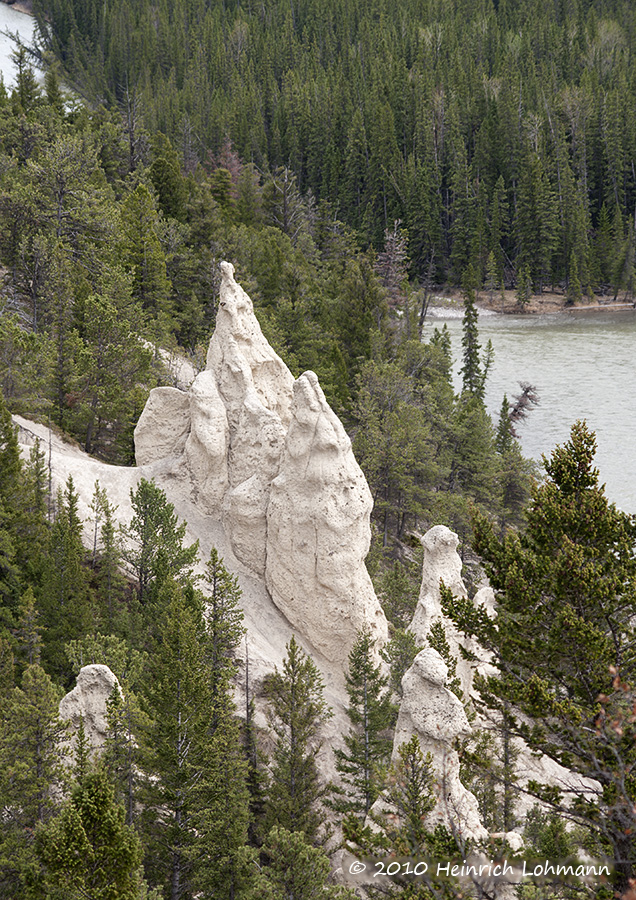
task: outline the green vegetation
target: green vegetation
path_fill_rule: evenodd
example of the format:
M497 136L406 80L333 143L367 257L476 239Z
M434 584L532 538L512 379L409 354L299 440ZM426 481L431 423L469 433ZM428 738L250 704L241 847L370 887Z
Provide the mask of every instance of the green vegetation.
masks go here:
M475 524L475 546L482 557L491 583L499 594L496 620L463 598L454 598L446 588L443 592L443 607L463 632L475 637L492 653L498 676L477 679L483 700L502 715L506 733L522 737L531 749L540 751L573 771L596 780L601 786L600 793L577 792L570 806L564 791L531 784L536 797L585 829L588 846L605 853L614 861L618 889L625 890L633 873L636 859L632 834L635 793L633 776L635 756L633 690L635 671L633 610L636 594L635 519L608 502L593 464L596 441L583 422L574 424L568 443L557 447L545 465L547 480L536 489L526 513L527 527L521 535L511 532L499 539L491 521L477 514Z
M315 763L328 710L318 669L292 638L282 668L256 687L245 673L247 724L240 728L232 698L243 627L238 584L213 548L204 576L207 607L193 573L199 546L184 547L185 529L162 490L143 478L134 492L124 551L113 505L97 483L93 500L93 547L86 550L73 479L52 497L44 452L36 443L28 461L21 460L10 412L48 421L105 461L131 464L133 429L152 386L172 381L158 348L179 352L200 366L215 320L221 259L232 260L268 339L296 375L312 368L348 431L375 500L370 568L390 622L391 640L382 651L391 679L381 675L369 636L362 633L348 663L349 732L336 758L344 789L329 802L343 813L349 845L361 851L455 858L458 849L446 830L426 828L434 787L430 760L412 739L389 766L394 699L419 647L409 629L421 573L411 533L444 521L481 554L500 601L497 621L446 595L449 613L491 652L501 676L481 683L484 698L502 714L502 739L465 748L463 761L490 826L502 831L516 824L513 736L521 735L529 745L602 784L602 795L566 810L562 797L535 784L532 789L554 812L534 811L525 826L536 852L607 852L616 862L618 890L633 876L634 522L606 502L592 466L593 438L581 424L547 464L547 482L532 492L533 470L521 453L515 427L537 400L529 384L513 402L504 399L496 428L483 406L492 350L479 344L476 294L514 287L522 309L533 293L557 285L571 304L598 288L632 295L636 282L634 226L636 134L634 44L636 13L630 0L579 0L550 4L512 0L400 0L399 9L383 0L236 2L33 0L48 74L39 87L24 48L17 50L18 78L12 91L0 84L0 764L0 893L9 900L84 896L142 898L346 897L328 883L323 802L328 792ZM58 698L81 664L108 661L124 687L110 699L104 756L91 765L79 737L73 787L62 763ZM465 308L462 347L452 348L446 329L422 340L428 297L441 282L462 288ZM406 897L456 896L452 884L394 885ZM264 736L254 721L255 698L268 702L270 733ZM365 830L362 818L382 796L377 832ZM462 359L462 389L456 396L451 379L453 352ZM448 657L444 630L432 631L430 643ZM70 98L61 87L61 76L80 93ZM577 820L577 832L564 832L564 816Z
M573 0L569 3L401 0L398 8L384 0L369 3L274 0L266 5L226 1L221 7L194 0L156 3L72 0L35 0L43 49L60 64L85 97L120 109L125 118L127 163L134 168L143 154L143 128L168 135L188 172L199 162L217 167L215 201L227 211L255 195L254 171L276 176L262 192L258 213L296 242L303 231L299 197L337 206L338 216L378 250L400 221L413 276L459 284L467 266L472 264L478 286L521 283L539 292L552 283L563 283L573 299L602 284L631 292L634 280L632 213L636 197L634 108L630 98L635 76L633 45L636 12L630 0ZM155 162L155 183L166 210L179 211L181 201L169 152ZM251 168L240 177L230 145ZM29 88L25 85L21 103L29 105Z

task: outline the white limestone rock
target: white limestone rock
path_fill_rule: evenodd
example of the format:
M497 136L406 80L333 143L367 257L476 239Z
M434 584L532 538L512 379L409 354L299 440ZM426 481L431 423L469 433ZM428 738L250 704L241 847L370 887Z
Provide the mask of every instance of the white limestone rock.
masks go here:
M271 481L278 473L291 402L294 379L288 368L267 342L254 313L251 299L234 279L234 267L224 261L221 265L222 279L215 331L210 342L207 359L207 368L215 381L226 412L229 429L227 468L230 487L223 504L223 522L237 557L249 568L261 576L264 571L266 548L266 515Z
M441 603L440 580L457 596L466 598L467 592L461 576L462 563L457 550L459 542L458 536L444 525L437 525L428 530L420 539L424 550L420 594L410 628L417 637L420 644L426 645L431 626L438 621L442 624L453 658L457 660L457 671L464 693L468 696L472 690L473 670L469 662L463 659L460 648L463 647L473 653L477 650L476 644L459 633L452 622L443 615Z
M437 806L430 815L429 823L432 827L439 822L455 829L465 838L481 840L487 839L487 833L481 822L476 798L460 782L458 753L451 746L455 738L469 735L471 731L462 703L447 687L447 667L440 655L430 647L426 647L418 655L402 680L403 697L396 726L392 759L397 760L399 747L416 735L423 753L431 752L437 778L436 789Z
M422 572L422 579L418 604L410 627L420 636L426 636L433 622L443 617L440 598L440 579L457 596L466 596L466 590L461 575L462 563L457 551L459 540L457 535L444 525L437 525L428 530L420 540L424 550Z
M189 477L190 496L199 512L221 520L234 556L252 573L265 579L275 602L295 630L318 650L343 667L359 629L369 627L381 646L388 638L387 624L364 563L370 544L371 495L344 428L327 403L314 373L305 373L297 382L262 334L249 297L235 280L233 265L221 263L222 279L215 332L210 342L206 370L195 378L188 395L167 387L152 392L136 431L137 464L153 464L152 474L185 486Z
M265 408L277 414L284 426L288 425L294 378L290 371L266 340L254 313L251 299L234 278L234 266L223 261L220 265L222 276L219 307L217 314L215 332L210 343L207 358L207 368L214 372L222 395L227 405L231 425L233 408L241 405L249 384L253 384L259 400Z
M349 439L342 425L327 403L315 373L306 371L296 382L289 426L279 476L273 481L267 516L267 545L266 582L274 601L295 628L329 659L345 663L359 628L368 627L381 645L387 640L387 624L364 563L370 544L370 517L372 498L364 476L354 457Z
M204 513L211 515L220 512L224 496L229 484L227 457L229 445L229 429L225 408L218 391L214 374L207 370L200 373L194 381L189 393L189 408L191 427L185 446L186 461L192 483L194 501Z
M137 466L145 466L172 457L179 457L183 452L190 429L190 402L188 393L172 387L159 387L152 390L134 431L135 453Z
M264 407L260 401L254 388L250 385L246 392L236 418L236 426L233 430L229 450L228 464L231 484L236 487L257 473L268 486L278 473L285 440L285 430L278 414Z
M262 576L265 570L267 531L267 515L270 487L257 473L228 492L225 499L223 521L234 553L249 569Z
M62 698L59 707L60 718L70 721L73 737L77 734L82 716L86 737L93 751L100 751L104 745L108 728L107 721L107 704L114 690L121 690L118 679L107 665L87 665L80 670L75 687Z

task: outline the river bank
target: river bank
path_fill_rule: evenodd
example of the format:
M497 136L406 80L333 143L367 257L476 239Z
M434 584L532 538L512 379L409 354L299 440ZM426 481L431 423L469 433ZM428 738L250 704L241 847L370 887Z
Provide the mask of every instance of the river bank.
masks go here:
M32 0L14 0L14 2L9 2L9 0L0 0L2 4L9 7L15 11L32 17L34 16Z
M31 16L33 16L33 7L32 0L14 0L14 2L9 2L9 0L0 0L0 2L18 12Z
M494 291L479 290L476 295L477 306L482 310L505 315L538 315L562 312L620 312L636 308L634 300L620 300L614 301L612 296L600 294L592 297L584 297L576 304L569 304L564 293L546 291L541 294L533 294L525 305L520 305L514 290ZM458 290L445 290L435 294L431 299L429 308L461 308L463 304L462 292Z

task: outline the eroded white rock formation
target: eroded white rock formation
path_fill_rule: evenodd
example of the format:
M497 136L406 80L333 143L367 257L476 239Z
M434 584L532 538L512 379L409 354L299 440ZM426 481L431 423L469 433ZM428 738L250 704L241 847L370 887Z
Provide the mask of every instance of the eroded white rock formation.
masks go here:
M370 544L369 520L372 507L372 498L364 476L354 457L349 439L341 423L329 406L315 374L308 371L296 380L288 430L279 475L273 480L267 516L267 548L266 581L274 602L303 634L312 635L312 641L325 656L345 662L359 630L368 626L382 643L387 639L387 624L364 563Z
M443 615L441 603L440 580L457 597L466 597L467 593L461 574L462 562L457 550L459 540L457 535L444 525L437 525L428 530L420 539L424 550L422 576L419 598L410 627L421 645L427 645L431 627L438 622L442 624L452 657L457 661L457 673L465 695L469 696L472 687L473 671L471 666L462 656L460 647L464 647L472 652L476 649L475 645L459 633L452 622Z
M481 822L476 798L460 782L458 753L451 747L455 738L469 736L471 729L463 706L458 697L447 687L448 675L447 666L438 652L427 646L417 656L402 680L403 695L394 738L393 761L397 760L399 747L416 734L424 754L431 752L436 778L436 792L437 806L430 815L430 824L442 823L454 829L464 838L482 840L487 838L487 833Z
M92 751L101 751L104 745L108 728L107 719L107 704L114 690L121 690L118 679L108 666L95 664L83 667L78 674L75 687L61 699L59 708L60 718L69 721L74 740L80 725L80 719L83 718L85 734Z
M234 279L233 265L221 263L222 280L215 332L210 342L206 369L198 375L187 394L170 387L153 390L135 431L137 462L188 480L191 499L201 513L221 519L234 554L253 574L264 577L273 599L290 623L327 658L344 665L358 630L366 625L381 645L387 638L387 623L363 562L369 549L372 498L343 427L327 403L314 372L306 372L297 381L263 336L249 297Z

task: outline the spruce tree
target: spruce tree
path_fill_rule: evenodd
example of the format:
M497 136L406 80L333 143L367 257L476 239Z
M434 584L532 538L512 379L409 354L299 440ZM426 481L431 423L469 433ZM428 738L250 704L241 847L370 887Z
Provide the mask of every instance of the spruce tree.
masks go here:
M266 897L270 900L353 900L359 895L352 889L330 884L330 865L328 857L322 848L315 847L308 843L302 833L275 826L270 832L263 848L267 861L258 880L257 896Z
M82 524L78 512L78 496L70 475L64 491L57 489L55 520L50 531L48 553L46 557L41 601L42 621L45 628L43 658L49 669L64 677L69 675L63 647L66 640L78 638L89 631L93 623L93 611L88 586L88 576L84 565L85 553L82 541Z
M186 529L186 523L179 523L173 505L167 501L165 493L152 481L141 478L137 489L129 493L134 514L129 526L123 531L129 543L123 556L132 567L137 580L137 599L143 606L156 596L163 582L169 578L185 581L189 575L198 555L198 542L188 547L183 546Z
M246 867L250 860L243 850L247 837L249 806L246 763L228 675L214 678L209 662L209 642L201 599L195 591L184 590L169 580L162 587L165 616L151 649L144 685L144 708L151 721L143 737L142 769L149 775L144 790L144 831L147 836L147 871L154 884L163 885L168 900L180 900L200 891L231 900L249 877ZM223 656L218 664L228 669L233 663Z
M264 686L270 724L276 736L276 744L270 764L271 776L266 806L265 822L267 831L276 824L290 831L303 831L308 840L313 841L317 837L321 822L318 804L324 794L315 758L319 748L319 732L321 726L331 714L323 697L323 682L319 671L311 659L300 649L293 635L287 646L287 654L281 671L277 670L267 678Z
M212 684L213 701L220 700L228 688L229 679L236 671L235 654L245 632L243 624L243 612L239 605L242 593L236 576L229 573L217 551L213 546L206 568L205 583L208 589L205 596L206 602L206 633Z
M395 719L396 709L387 690L388 678L382 675L379 665L374 664L373 654L375 643L369 631L360 632L349 655L349 665L346 677L346 687L349 698L347 714L351 724L351 731L344 737L345 749L335 749L336 767L346 786L341 796L334 803L334 807L343 812L353 812L364 819L383 788L385 774L392 748L391 727Z
M67 734L67 726L59 719L59 703L63 692L53 684L48 676L39 665L31 665L25 670L19 687L14 687L3 700L0 718L0 808L2 812L2 827L0 831L0 894L7 898L23 898L27 886L37 879L37 867L34 840L36 826L48 822L55 812L56 804L53 788L59 789L66 782L62 759L61 744Z
M345 822L344 831L346 846L354 853L366 856L407 858L416 860L439 859L460 861L465 847L458 847L454 837L441 825L431 826L427 818L436 806L437 781L430 753L424 754L414 734L408 741L400 745L397 754L388 770L387 787L372 814L375 827L371 828L350 818ZM403 896L419 900L429 900L433 897L445 900L453 900L462 894L458 892L458 885L450 879L446 882L436 876L435 869L433 865L422 879L398 873L392 877L388 895Z
M461 369L462 379L462 389L464 393L483 400L485 384L485 380L480 357L480 347L477 320L478 322L478 315L475 303L475 294L472 282L472 276L468 275L464 277L467 284L464 293L464 313L462 327L463 364Z
M78 781L71 798L63 807L58 817L38 833L38 855L45 868L43 900L83 900L88 897L98 900L143 900L148 896L141 866L142 849L138 835L125 822L124 807L116 802L113 789L104 771L100 769L92 772L85 772Z
M204 650L200 639L201 611L188 605L181 588L172 580L162 585L161 598L166 613L150 650L148 667L144 681L143 708L151 723L143 736L142 768L147 777L143 793L143 827L146 856L145 868L152 885L162 885L168 900L180 900L192 894L192 860L196 839L192 816L196 786L200 775L199 739L206 731L209 692Z
M117 800L124 804L126 815L125 820L127 825L133 825L138 818L141 794L141 777L139 740L143 732L149 728L150 722L141 710L139 700L128 684L123 692L115 688L107 704L107 730L103 756L103 764L114 787Z
M636 526L634 519L608 502L593 463L596 441L584 422L573 425L569 442L557 447L544 463L547 479L535 489L526 516L526 531L497 537L492 522L477 513L474 519L475 544L498 598L498 615L494 621L467 600L443 593L443 607L463 632L477 638L491 654L499 676L481 680L480 689L487 703L507 716L511 734L521 736L532 750L544 753L566 767L599 783L600 791L577 797L574 806L561 799L561 793L535 786L536 793L562 815L580 824L614 859L617 889L624 889L636 869L636 853L629 833L635 822L627 813L636 798L631 780L624 777L634 764L634 741L612 748L602 738L599 701L621 693L612 687L617 672L629 684L636 679L634 604L636 600Z

